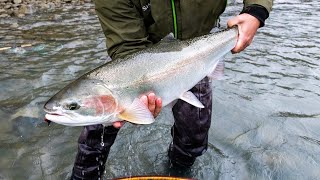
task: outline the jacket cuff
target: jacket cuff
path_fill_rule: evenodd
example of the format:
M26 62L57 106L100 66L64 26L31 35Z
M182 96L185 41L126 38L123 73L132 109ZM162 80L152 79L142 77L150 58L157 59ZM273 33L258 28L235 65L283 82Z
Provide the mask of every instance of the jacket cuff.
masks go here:
M240 14L246 13L251 15L255 17L260 21L260 26L258 27L263 27L265 23L265 20L269 17L269 13L265 7L259 5L253 4L255 5L250 5L244 9L242 11Z

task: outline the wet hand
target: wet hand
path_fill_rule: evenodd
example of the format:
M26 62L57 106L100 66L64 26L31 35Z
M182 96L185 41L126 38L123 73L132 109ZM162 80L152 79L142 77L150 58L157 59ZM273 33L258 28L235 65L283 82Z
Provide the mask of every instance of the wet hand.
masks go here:
M159 96L158 98L154 93L150 93L146 95L142 95L140 98L140 102L141 100L148 108L155 118L158 116L162 108L162 100ZM125 123L125 121L116 121L118 122L114 122L113 125L116 128L121 128Z
M228 20L228 27L231 27L237 25L239 33L237 42L235 46L231 51L233 53L238 53L240 52L250 45L254 37L254 36L258 29L260 25L260 21L258 19L251 15L245 13L234 17L232 19Z

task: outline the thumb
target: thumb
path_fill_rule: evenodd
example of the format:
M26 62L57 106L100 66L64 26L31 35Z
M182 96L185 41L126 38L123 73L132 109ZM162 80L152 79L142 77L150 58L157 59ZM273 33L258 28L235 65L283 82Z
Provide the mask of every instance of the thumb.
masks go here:
M239 37L237 40L237 42L235 46L231 51L233 54L236 53L238 53L243 50L246 46L245 47L245 43L243 39L244 38Z

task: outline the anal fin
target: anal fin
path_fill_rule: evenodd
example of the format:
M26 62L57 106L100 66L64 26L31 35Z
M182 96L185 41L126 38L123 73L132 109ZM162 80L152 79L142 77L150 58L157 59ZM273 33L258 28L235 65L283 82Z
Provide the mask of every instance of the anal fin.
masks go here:
M186 92L184 92L180 97L180 99L185 101L190 104L199 108L204 108L204 106L192 92L188 91Z

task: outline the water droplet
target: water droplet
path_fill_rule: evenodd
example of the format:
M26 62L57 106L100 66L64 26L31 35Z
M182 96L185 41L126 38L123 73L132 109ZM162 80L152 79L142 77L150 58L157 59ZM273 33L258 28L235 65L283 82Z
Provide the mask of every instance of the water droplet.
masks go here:
M104 132L105 128L103 125L103 130L101 136L101 146L104 147L104 138L103 140L104 136Z
M99 161L99 159L100 158L96 157L96 161Z
M82 173L83 177L85 173L83 170Z

